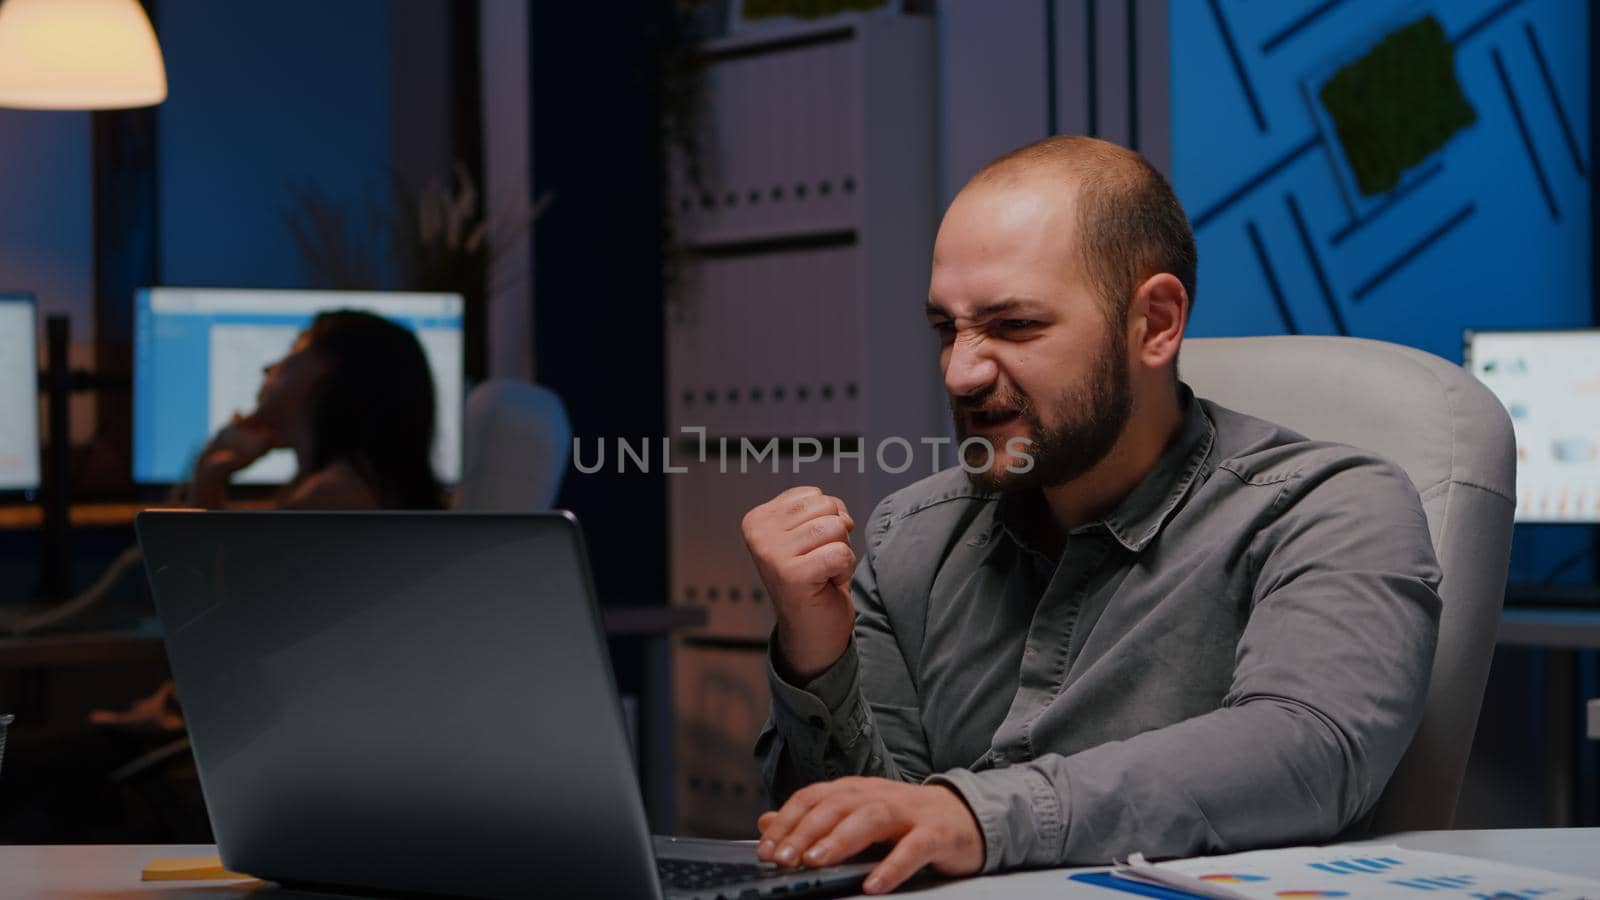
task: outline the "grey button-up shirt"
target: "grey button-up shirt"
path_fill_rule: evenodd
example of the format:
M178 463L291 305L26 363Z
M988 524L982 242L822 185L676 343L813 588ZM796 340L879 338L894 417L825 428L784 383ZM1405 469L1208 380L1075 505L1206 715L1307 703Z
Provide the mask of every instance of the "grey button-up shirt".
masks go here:
M1106 862L1138 850L1152 856L1182 856L1331 838L1369 813L1420 722L1436 642L1439 573L1417 491L1398 466L1361 450L1320 442L1192 397L1185 386L1186 413L1179 434L1144 481L1104 519L1073 529L1054 558L1027 525L1048 514L1038 493L1000 496L977 492L957 467L898 491L877 505L864 529L866 550L851 583L857 616L852 644L836 664L804 687L786 683L768 666L774 704L756 749L771 796L780 801L802 785L851 773L945 784L959 792L975 814L986 841L985 869Z

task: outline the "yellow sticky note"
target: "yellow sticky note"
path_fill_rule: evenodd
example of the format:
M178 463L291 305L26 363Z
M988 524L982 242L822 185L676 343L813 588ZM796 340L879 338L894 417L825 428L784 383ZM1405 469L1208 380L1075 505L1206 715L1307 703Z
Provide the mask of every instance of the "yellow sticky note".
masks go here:
M219 856L155 858L142 870L141 879L145 881L207 880L244 880L252 877L225 870Z

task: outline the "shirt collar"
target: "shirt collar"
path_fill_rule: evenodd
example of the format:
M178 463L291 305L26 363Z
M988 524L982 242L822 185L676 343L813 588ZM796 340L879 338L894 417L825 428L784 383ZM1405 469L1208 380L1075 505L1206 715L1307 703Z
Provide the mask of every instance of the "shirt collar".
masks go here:
M1178 435L1163 452L1153 469L1126 497L1104 517L1071 529L1069 536L1104 530L1131 552L1139 552L1152 540L1202 472L1215 440L1215 427L1194 397L1191 389L1180 382L1180 400L1184 412ZM1036 551L1036 542L1028 540L1027 522L1040 513L1043 502L1038 490L1002 496L997 503L996 518L1012 539L1025 548Z

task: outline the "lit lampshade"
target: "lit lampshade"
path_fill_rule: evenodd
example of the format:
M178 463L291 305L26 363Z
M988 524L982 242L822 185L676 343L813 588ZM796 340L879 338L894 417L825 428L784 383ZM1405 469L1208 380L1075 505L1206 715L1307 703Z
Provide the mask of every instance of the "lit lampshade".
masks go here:
M137 0L5 0L0 6L0 107L67 110L113 109L155 105L167 97L167 83L163 60L152 25Z

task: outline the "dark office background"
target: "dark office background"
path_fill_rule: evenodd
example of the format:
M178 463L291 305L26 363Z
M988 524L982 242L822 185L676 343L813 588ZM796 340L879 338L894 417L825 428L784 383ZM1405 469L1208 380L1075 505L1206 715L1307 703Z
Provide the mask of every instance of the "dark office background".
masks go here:
M1587 4L1564 0L1252 3L1240 0L943 0L929 8L939 32L937 187L942 205L983 160L1051 132L1093 133L1138 148L1169 173L1194 222L1202 261L1193 336L1284 333L1348 334L1408 344L1460 362L1463 328L1588 328L1600 321L1594 259L1594 19ZM171 97L153 110L86 114L0 110L0 286L35 292L42 312L72 316L74 363L111 378L128 374L132 289L145 284L287 288L320 286L285 224L308 189L331 199L356 230L397 179L418 185L462 163L484 185L485 125L500 112L484 103L479 4L423 0L225 2L146 0L165 56ZM666 433L666 179L663 121L695 29L717 16L684 21L665 1L528 4L526 49L531 202L549 200L532 233L532 376L564 397L578 437L657 438ZM1304 80L1342 64L1367 34L1432 13L1441 23L1475 119L1402 183L1405 204L1362 201L1324 151L1330 125L1308 110ZM1548 701L1562 692L1600 693L1595 653L1498 650L1459 819L1463 826L1594 824L1600 811L1600 747L1582 741L1577 708ZM87 782L143 748L60 722L53 732L13 744L0 785L0 841L113 840L195 836L182 796L123 797L101 809L108 787ZM582 520L603 604L665 604L668 575L668 494L665 476L607 471L566 480L559 502ZM128 476L128 394L115 386L73 398L73 488L82 499L140 497ZM66 709L121 705L162 680L162 666L132 664L60 677L0 668L0 702ZM1510 580L1526 584L1594 584L1595 529L1587 526L1519 526ZM0 602L26 602L38 581L36 533L0 530ZM85 586L132 538L127 527L74 532L74 584ZM623 689L637 692L645 675L633 646L614 646ZM376 287L396 287L397 264L375 238ZM47 801L56 809L103 810L83 820L38 812Z

